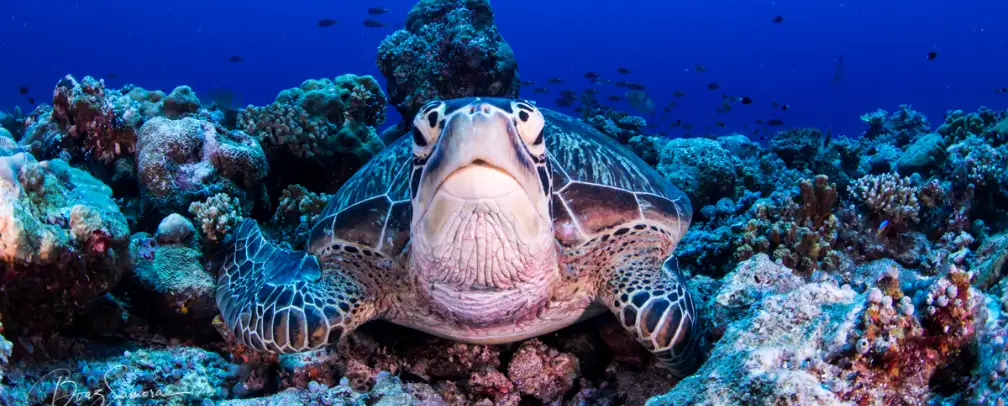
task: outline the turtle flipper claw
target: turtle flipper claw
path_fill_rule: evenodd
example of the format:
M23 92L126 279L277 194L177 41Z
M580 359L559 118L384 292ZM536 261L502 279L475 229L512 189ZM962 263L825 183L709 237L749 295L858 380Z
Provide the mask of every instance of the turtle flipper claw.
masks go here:
M226 324L241 342L261 351L280 353L300 352L319 348L336 341L346 333L375 314L365 291L355 280L338 269L322 271L317 258L304 252L285 250L277 247L264 238L256 222L247 218L235 230L217 279L216 302Z
M653 353L660 362L673 373L679 376L686 376L695 371L700 333L697 312L675 258L670 256L659 268L657 263L648 264L635 262L623 264L613 272L607 283L603 285L600 297L626 329L636 337L640 343Z

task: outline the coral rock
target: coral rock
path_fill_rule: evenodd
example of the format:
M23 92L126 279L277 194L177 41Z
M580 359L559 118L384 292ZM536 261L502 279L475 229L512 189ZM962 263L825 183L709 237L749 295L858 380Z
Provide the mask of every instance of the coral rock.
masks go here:
M410 10L404 28L386 37L378 48L377 65L388 82L390 101L407 121L426 103L432 100L473 96L496 97L517 97L520 84L517 63L510 46L497 31L489 0L421 0Z
M544 402L551 402L559 399L565 393L571 389L579 375L578 361L573 355L561 353L536 340L531 340L523 343L513 357L508 367L508 377L521 393L533 396Z
M3 292L0 302L0 312L5 316L8 329L20 333L30 331L45 334L66 326L97 297L108 291L121 277L125 269L126 251L129 234L125 218L112 198L112 190L85 172L70 167L62 160L38 162L29 154L20 154L0 157L0 288ZM34 306L22 306L30 302Z
M215 194L224 193L238 197L240 212L248 215L257 202L261 203L263 191L261 180L265 177L268 167L264 153L257 142L241 131L222 132L212 123L189 117L178 120L171 120L158 117L149 121L142 126L139 133L137 162L144 215L150 218L162 218L174 212L184 212L192 202L203 200Z
M156 236L158 244L165 245L179 244L184 245L192 245L195 238L195 229L192 223L188 219L177 213L173 213L164 218L158 226Z

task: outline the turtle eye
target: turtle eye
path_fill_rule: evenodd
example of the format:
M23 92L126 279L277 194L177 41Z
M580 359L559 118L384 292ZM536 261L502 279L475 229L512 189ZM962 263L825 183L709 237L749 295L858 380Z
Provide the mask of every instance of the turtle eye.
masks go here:
M435 142L440 133L444 120L445 103L438 101L427 103L422 107L414 118L412 133L414 154L418 156L422 156L429 153L429 149Z
M545 122L543 115L537 108L527 101L513 101L513 111L515 111L515 125L518 132L524 141L529 146L540 146L543 142L543 130Z

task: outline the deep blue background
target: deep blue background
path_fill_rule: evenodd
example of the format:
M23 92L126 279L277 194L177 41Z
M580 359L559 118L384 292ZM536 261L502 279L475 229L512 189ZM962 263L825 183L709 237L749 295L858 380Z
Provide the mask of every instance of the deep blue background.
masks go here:
M615 80L625 79L646 84L659 110L680 89L689 93L669 117L695 124L694 135L717 120L727 121L727 133L757 119L781 118L790 126L815 126L852 134L861 132L860 114L880 108L893 109L900 103L910 103L936 124L950 107L972 110L981 105L1003 109L1008 103L1008 94L996 94L993 89L1008 86L1008 27L1003 21L1008 12L1008 2L989 0L955 2L931 0L767 1L716 0L668 1L611 1L494 0L498 28L515 50L523 79L543 81L552 75L569 79L546 97L524 89L522 94L549 107L561 88L581 89L589 84L581 76L590 69ZM0 109L9 110L17 103L26 109L28 96L48 102L53 87L63 74L104 76L114 71L118 78L105 81L114 88L126 83L167 90L184 83L201 92L222 84L242 94L245 103L266 104L280 91L308 78L333 77L343 73L371 74L381 79L374 62L378 43L402 23L411 1L271 1L257 0L97 1L8 1L0 3ZM717 116L721 91L751 97L756 103ZM384 29L365 28L366 8L381 5L392 12L379 18L391 25ZM835 57L845 53L845 79L838 87L831 84ZM324 30L315 24L319 18L338 18L339 24ZM769 106L774 99L791 105L786 113ZM624 91L604 85L598 98ZM710 70L701 74L685 70L700 63ZM628 78L614 72L621 65L634 71ZM30 95L18 96L20 84L31 87ZM708 91L706 83L718 82L723 90ZM242 55L243 63L228 63L230 55ZM783 24L770 23L775 14L784 16ZM926 60L929 51L940 53L935 61Z

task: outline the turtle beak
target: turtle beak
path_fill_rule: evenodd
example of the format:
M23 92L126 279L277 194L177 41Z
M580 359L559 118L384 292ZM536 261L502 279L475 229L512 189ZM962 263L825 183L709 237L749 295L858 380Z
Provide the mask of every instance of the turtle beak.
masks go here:
M435 194L450 186L450 192L459 197L470 199L493 198L507 191L507 176L522 189L543 217L549 218L548 201L544 195L535 164L531 159L509 114L490 104L476 100L449 118L434 150L423 171L418 200L422 203L429 203ZM445 183L449 179L458 176L468 177L469 181Z

